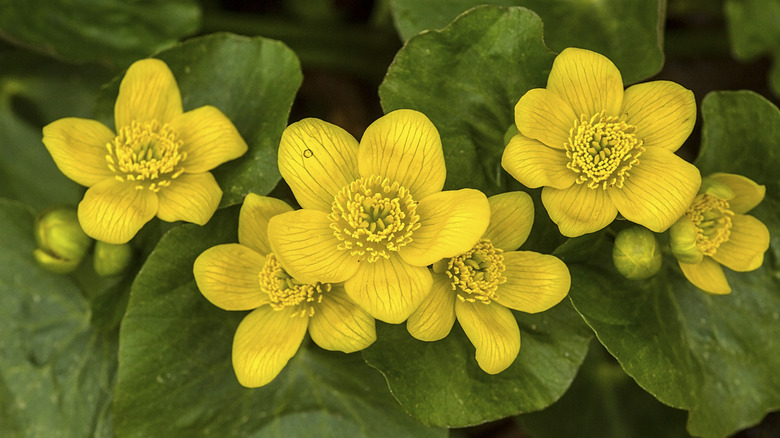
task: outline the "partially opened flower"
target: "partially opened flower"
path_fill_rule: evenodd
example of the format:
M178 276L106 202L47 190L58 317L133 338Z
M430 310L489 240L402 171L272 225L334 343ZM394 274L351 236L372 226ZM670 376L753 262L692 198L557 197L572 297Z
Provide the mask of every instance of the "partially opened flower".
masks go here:
M658 81L634 85L624 91L621 74L611 61L598 53L569 47L556 56L545 89L530 89L515 106L515 120L519 133L511 139L503 154L502 165L515 179L530 188L542 187L542 201L550 217L558 226L563 235L573 237L600 230L612 222L618 214L655 232L665 231L682 215L697 193L701 180L697 168L674 154L691 132L695 122L696 103L692 93L674 82Z
M431 292L407 322L407 329L415 338L426 341L440 340L448 335L456 318L476 350L476 360L482 369L492 375L503 371L513 363L520 350L520 334L517 322L510 309L531 313L543 312L558 303L567 295L571 280L567 266L558 258L529 251L515 251L526 239L533 223L533 204L529 196L522 192L508 192L489 198L491 213L490 225L480 241L467 252L439 261L434 265L433 286Z
M670 241L673 252L685 277L698 288L713 294L727 294L731 292L731 288L725 276L722 266L738 272L745 272L757 269L763 264L763 257L769 246L770 235L767 227L755 217L745 214L756 206L763 200L766 188L743 176L725 173L716 173L704 179L701 191L682 217L670 230Z
M183 220L203 225L210 219L219 203L223 193L209 170L246 152L247 145L229 119L215 107L205 106L183 113L180 93L175 78L165 63L156 59L144 59L131 65L121 83L114 114L116 133L98 121L78 118L62 118L43 128L43 142L60 170L73 181L89 188L78 207L78 216L82 227L89 236L102 241L118 244L128 242L143 225L156 216L165 221Z
M450 257L470 249L485 230L489 221L489 207L485 195L474 189L442 191L446 174L441 142L436 128L423 114L410 110L398 110L381 117L367 128L360 143L340 127L315 119L307 119L290 125L283 133L279 149L279 169L303 209L274 217L269 224L269 239L274 252L291 274L303 281L345 282L346 293L375 318L392 323L402 323L429 293L432 279L427 266L445 257Z
M267 224L272 216L293 210L290 206L277 199L250 194L246 198L239 217L239 243L218 245L203 252L195 261L193 270L198 287L203 295L216 306L226 310L253 310L241 322L234 337L232 357L234 369L239 382L246 387L260 387L272 381L296 353L307 331L315 343L324 349L349 353L366 348L376 340L375 320L347 297L342 285L317 282L303 282L290 275L271 251L267 237Z

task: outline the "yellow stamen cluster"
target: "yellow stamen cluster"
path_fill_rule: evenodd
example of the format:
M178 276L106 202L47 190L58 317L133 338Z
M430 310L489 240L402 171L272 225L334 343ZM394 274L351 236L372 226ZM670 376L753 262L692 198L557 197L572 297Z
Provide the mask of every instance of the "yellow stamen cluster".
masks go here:
M314 304L322 302L322 294L331 291L331 284L325 283L304 284L297 281L286 272L272 253L266 256L266 262L258 277L261 288L270 296L270 306L275 310L281 310L288 307L299 307L293 316L310 317L314 315L315 311Z
M185 169L180 165L187 157L187 153L181 150L182 142L167 124L161 126L159 122L155 121L141 123L134 121L128 126L122 127L114 140L106 145L108 153L105 157L109 169L116 174L116 178L121 181L133 181L137 190L147 189L158 192L162 187L170 185L172 179L177 178Z
M481 240L469 251L450 259L445 272L451 280L452 289L456 292L458 298L462 301L474 302L478 301L488 305L497 297L496 292L499 285L506 282L506 278L503 274L505 270L505 266L503 262L503 251L493 246L490 240Z
M362 177L345 186L335 197L329 217L334 234L340 240L339 249L349 251L351 255L358 257L360 261L376 262L380 257L389 258L390 252L397 251L412 241L413 232L420 227L419 216L416 212L417 204L407 189L399 184L381 176L374 175L369 177Z
M629 171L633 166L639 163L638 157L644 152L643 141L635 136L636 127L614 116L607 116L603 111L589 118L582 114L579 120L575 121L575 126L570 130L568 142L564 144L567 156L570 160L566 167L579 174L576 182L580 184L587 183L588 187L595 189L600 186L604 189L615 187L622 188L624 181L630 176Z
M705 256L711 256L715 254L719 246L724 242L729 240L732 223L732 217L734 214L728 202L709 194L704 193L697 196L691 206L685 213L697 227L697 239L696 244Z

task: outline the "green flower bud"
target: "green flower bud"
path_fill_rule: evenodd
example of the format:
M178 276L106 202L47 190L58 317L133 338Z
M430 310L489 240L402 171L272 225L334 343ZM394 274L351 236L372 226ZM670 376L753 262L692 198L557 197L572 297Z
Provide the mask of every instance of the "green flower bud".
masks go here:
M672 253L678 261L684 263L695 264L700 262L703 257L703 251L697 246L698 229L694 223L686 215L679 219L670 229L670 245Z
M643 227L635 226L620 231L615 240L613 250L613 262L617 270L625 277L634 280L646 279L654 275L660 270L662 262L662 256L654 234Z
M91 238L86 235L79 224L76 209L70 206L53 206L44 211L36 218L34 229L36 243L38 247L33 253L34 257L41 267L54 273L65 274L74 271L86 254L92 242Z
M96 241L94 253L94 269L98 275L106 277L121 274L131 263L133 256L133 250L129 244L112 244L100 241Z

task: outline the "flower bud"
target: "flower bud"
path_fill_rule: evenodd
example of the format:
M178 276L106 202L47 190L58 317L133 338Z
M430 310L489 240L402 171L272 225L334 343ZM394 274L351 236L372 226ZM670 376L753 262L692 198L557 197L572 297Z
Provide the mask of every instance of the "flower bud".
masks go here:
M615 240L613 250L613 262L617 270L625 277L634 280L646 279L656 274L661 269L662 259L660 250L654 234L643 227L635 226L619 231Z
M697 246L698 231L697 226L685 215L670 228L670 245L672 253L679 262L691 264L697 264L703 259L703 251Z
M128 243L122 244L112 244L100 241L96 241L94 253L94 269L98 275L106 277L121 274L131 263L133 256L133 252L131 247Z
M53 206L44 211L36 218L34 229L36 243L38 247L33 253L34 257L41 267L51 272L65 274L74 271L86 254L92 241L84 232L79 224L76 209L70 206Z

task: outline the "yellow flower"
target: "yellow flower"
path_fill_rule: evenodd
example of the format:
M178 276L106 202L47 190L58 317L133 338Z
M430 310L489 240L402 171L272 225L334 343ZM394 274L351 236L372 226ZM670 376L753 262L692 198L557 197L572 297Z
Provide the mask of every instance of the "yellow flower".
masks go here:
M520 349L520 334L517 322L509 308L529 313L543 312L558 303L567 295L570 285L570 274L565 264L556 257L529 251L515 251L527 238L533 222L533 204L529 196L522 192L508 192L489 198L491 213L490 225L480 241L467 252L440 261L434 265L433 290L407 321L407 329L415 338L426 341L440 340L448 335L456 318L476 349L476 361L486 373L495 374L504 370L513 363Z
M271 251L267 236L268 221L275 215L293 210L290 206L277 199L250 194L246 198L239 215L238 244L223 244L208 249L196 259L193 269L196 282L202 294L215 305L226 310L253 310L239 324L233 342L232 361L238 381L245 387L260 387L272 381L296 353L307 331L315 343L324 349L349 353L366 348L376 340L375 321L347 297L342 285L314 282L302 282L289 274Z
M359 144L350 134L336 126L317 119L307 119L290 125L282 135L278 160L280 172L289 185L303 209L274 217L269 224L269 239L274 252L293 276L308 281L345 282L346 293L375 318L391 323L399 323L405 320L430 291L432 279L427 266L442 258L454 256L471 248L485 230L489 221L489 207L485 195L474 189L442 191L446 173L441 142L436 128L423 114L410 110L398 110L381 117L367 128Z
M729 294L731 290L721 265L738 272L745 272L757 269L763 264L763 257L769 246L770 235L766 226L755 217L745 214L761 202L765 194L765 187L739 175L723 173L716 173L704 179L702 189L683 216L670 230L670 239L672 250L686 278L697 287L707 292L715 294Z
M695 122L696 103L692 93L674 82L658 81L635 85L624 90L620 73L613 63L603 56L587 50L567 48L555 58L545 89L531 89L519 100L515 108L515 120L519 133L511 139L503 154L502 165L515 179L530 188L542 187L542 201L550 217L558 226L563 235L573 237L600 230L611 223L618 214L655 232L665 231L680 217L696 195L701 179L697 168L674 154L691 132Z
M245 153L248 147L231 122L215 107L205 106L184 113L179 90L173 75L165 63L156 59L143 59L131 65L121 83L114 114L117 133L95 120L76 118L59 119L43 128L43 142L60 170L73 181L89 188L78 207L78 218L85 232L95 239L116 244L128 242L143 225L156 216L165 221L183 220L203 225L211 218L223 194L215 179L208 171Z

